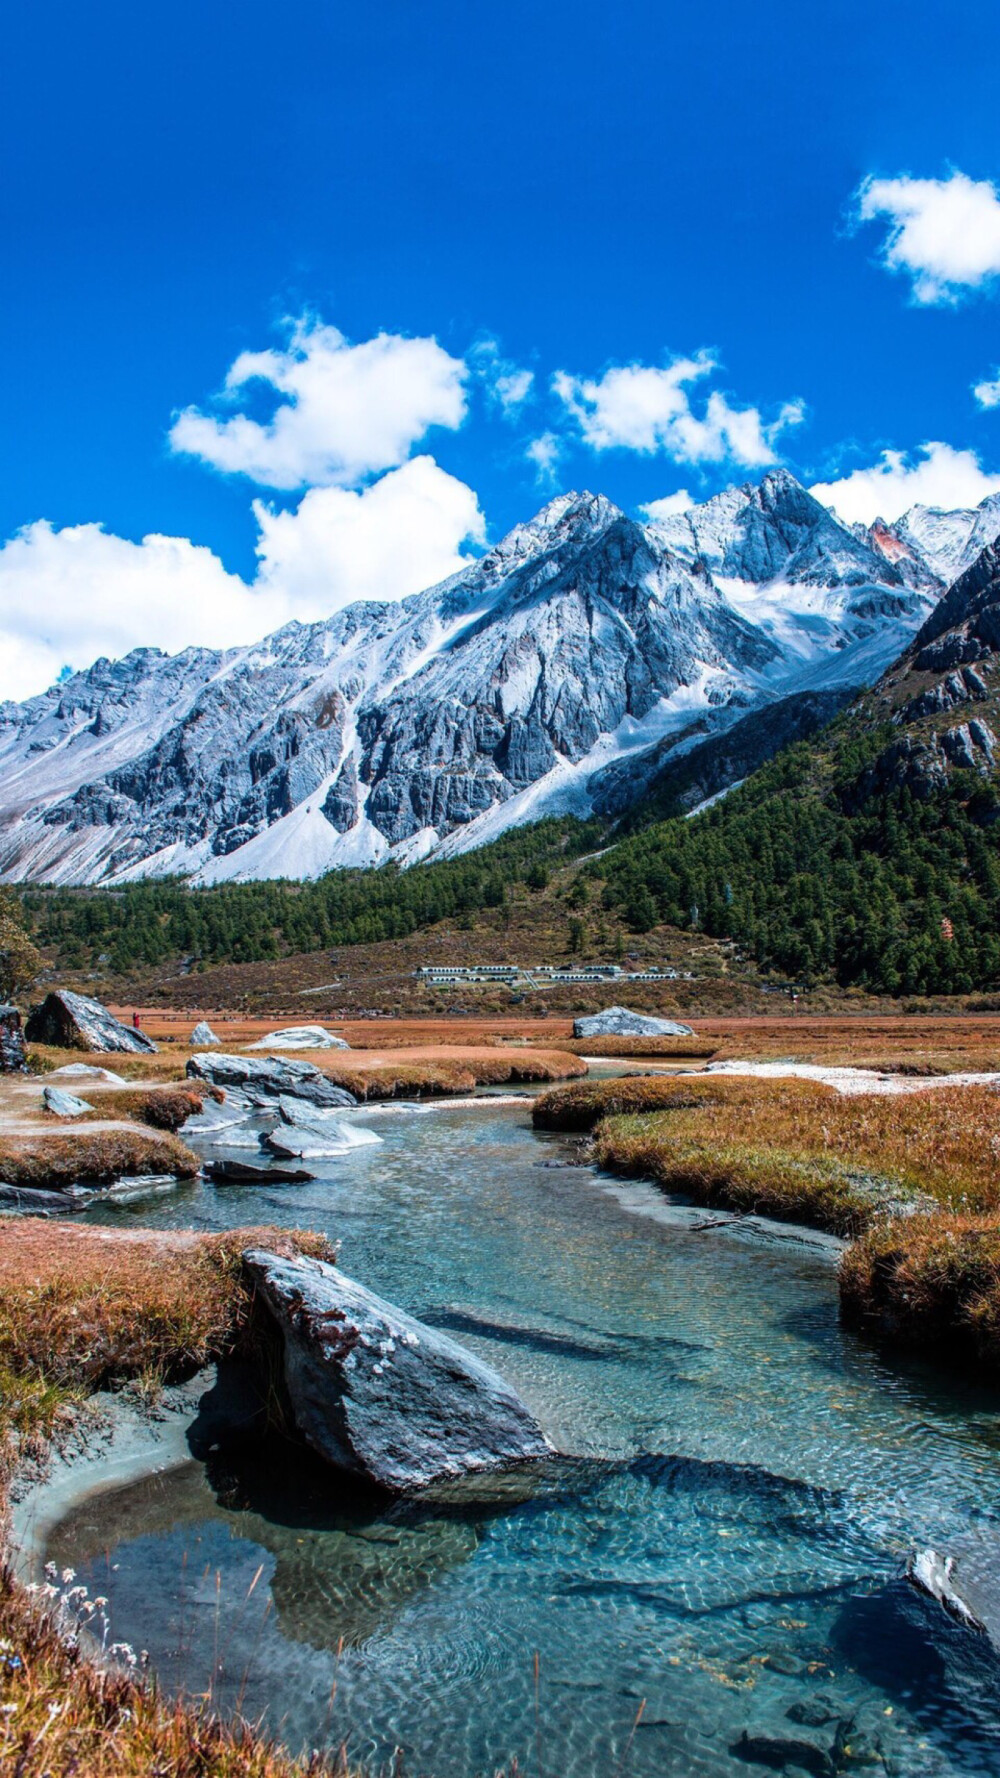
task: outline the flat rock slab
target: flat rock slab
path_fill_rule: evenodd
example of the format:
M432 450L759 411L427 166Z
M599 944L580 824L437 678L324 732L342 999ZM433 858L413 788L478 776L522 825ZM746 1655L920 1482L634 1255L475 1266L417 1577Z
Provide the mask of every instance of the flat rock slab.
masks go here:
M355 1097L345 1089L334 1085L311 1063L282 1056L261 1058L200 1051L189 1059L185 1070L189 1077L207 1080L212 1084L275 1100L283 1096L301 1099L320 1107L347 1107L357 1104Z
M324 1027L317 1025L308 1025L287 1028L273 1032L248 1047L253 1050L264 1050L274 1048L282 1050L339 1049L346 1050L350 1047L344 1039L333 1034Z
M156 1053L157 1045L145 1033L122 1024L98 1001L67 990L54 990L29 1015L24 1034L29 1042L101 1052Z
M693 1036L692 1028L685 1024L644 1014L619 1006L613 1006L593 1015L574 1020L573 1034L576 1039L604 1036Z
M552 1456L553 1449L533 1416L510 1385L497 1373L444 1334L421 1323L324 1262L304 1257L285 1259L263 1250L248 1250L243 1257L252 1280L283 1335L285 1378L296 1426L308 1443L335 1468L398 1494L412 1493L436 1483Z
M285 1121L273 1129L262 1132L259 1137L259 1147L266 1153L283 1158L316 1158L340 1156L359 1148L382 1143L382 1139L374 1132L363 1129L356 1129L334 1121L323 1124L298 1121L293 1123Z
M46 1086L43 1090L43 1107L47 1111L61 1117L75 1117L93 1112L94 1108L90 1103L74 1094L58 1087Z
M62 1066L53 1070L50 1079L61 1079L103 1081L110 1084L126 1086L128 1083L124 1076L95 1064L75 1063Z

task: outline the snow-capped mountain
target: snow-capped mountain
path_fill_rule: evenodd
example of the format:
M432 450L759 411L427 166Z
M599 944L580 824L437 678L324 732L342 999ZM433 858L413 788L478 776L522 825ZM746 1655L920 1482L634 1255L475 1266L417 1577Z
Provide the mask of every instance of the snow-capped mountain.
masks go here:
M688 746L795 691L870 684L913 635L944 588L920 542L922 520L894 527L891 549L845 526L785 472L778 471L679 516L642 526L600 496L562 495L453 579L397 604L358 603L312 625L291 624L255 646L227 651L189 650L175 657L140 649L114 664L104 660L23 704L0 704L0 874L9 879L85 883L180 871L199 882L319 874L331 868L466 850L516 823L558 810L589 811L603 773L672 742L679 755ZM983 507L953 534L965 549L976 523L994 523Z

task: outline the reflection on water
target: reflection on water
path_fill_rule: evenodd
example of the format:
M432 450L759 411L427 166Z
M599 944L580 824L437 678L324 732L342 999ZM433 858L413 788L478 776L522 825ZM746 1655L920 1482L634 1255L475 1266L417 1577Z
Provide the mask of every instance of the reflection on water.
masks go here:
M864 1764L898 1774L1000 1773L1000 1691L990 1650L898 1578L913 1544L947 1545L970 1525L1000 1534L996 1404L924 1365L891 1363L839 1328L831 1257L790 1242L770 1246L658 1221L662 1200L651 1188L616 1186L568 1160L569 1144L532 1134L522 1106L362 1114L385 1142L323 1165L323 1177L307 1187L190 1188L173 1200L91 1211L90 1219L213 1227L268 1221L320 1227L341 1240L344 1270L453 1333L511 1378L562 1450L578 1457L504 1503L482 1494L387 1512L351 1497L299 1452L226 1452L79 1507L52 1547L111 1599L113 1635L148 1649L165 1684L203 1691L215 1666L215 1697L266 1719L294 1748L346 1741L352 1754L380 1763L402 1746L409 1770L456 1778L489 1771L512 1756L564 1778L602 1778L626 1757L629 1775L747 1773L747 1760L823 1773ZM538 1746L533 1664L540 1654Z

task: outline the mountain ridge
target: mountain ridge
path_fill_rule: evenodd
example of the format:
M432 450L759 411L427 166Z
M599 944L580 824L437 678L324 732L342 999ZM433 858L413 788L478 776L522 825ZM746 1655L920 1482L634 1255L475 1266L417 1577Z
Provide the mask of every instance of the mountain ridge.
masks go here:
M122 882L138 876L181 873L197 883L320 875L334 867L454 855L528 819L600 808L609 772L647 784L657 748L682 759L687 748L796 693L837 694L873 681L927 620L944 584L900 524L861 538L781 469L672 518L640 523L599 494L561 494L451 579L392 605L359 602L311 625L292 623L251 647L163 654L139 648L118 662L102 661L23 704L0 704L0 877L7 881ZM962 516L948 533L956 550L1000 520L1000 500Z

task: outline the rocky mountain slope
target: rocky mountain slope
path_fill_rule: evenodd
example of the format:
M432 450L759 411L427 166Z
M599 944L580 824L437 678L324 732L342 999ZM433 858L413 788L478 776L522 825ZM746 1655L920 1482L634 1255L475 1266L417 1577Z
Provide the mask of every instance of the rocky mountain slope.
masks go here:
M200 882L315 876L333 867L460 852L540 814L619 807L631 781L639 793L660 768L756 711L808 690L796 730L830 712L826 695L872 683L929 616L956 561L981 533L1000 530L1000 501L963 515L907 515L912 522L862 533L843 525L784 471L778 471L673 518L641 525L600 496L562 495L455 578L398 604L355 604L322 623L288 626L254 647L221 652L191 649L175 657L140 649L115 664L104 660L24 704L0 705L0 876L17 881L97 882L180 871ZM752 745L755 761L783 726L776 718ZM726 776L715 756L710 782Z
M677 818L693 798L711 789L730 744L740 744L740 729L780 717L781 704L751 715L721 738L705 741L677 766L667 764L643 801L629 811L630 836L602 858L609 902L638 930L662 921L736 941L757 963L805 979L827 978L891 994L966 993L1000 986L1000 543L992 542L957 578L901 654L872 688L857 695L826 731L771 758L695 823Z

